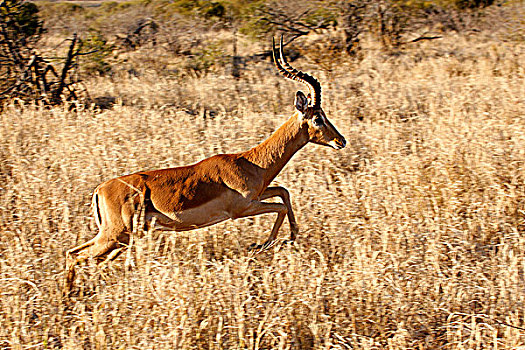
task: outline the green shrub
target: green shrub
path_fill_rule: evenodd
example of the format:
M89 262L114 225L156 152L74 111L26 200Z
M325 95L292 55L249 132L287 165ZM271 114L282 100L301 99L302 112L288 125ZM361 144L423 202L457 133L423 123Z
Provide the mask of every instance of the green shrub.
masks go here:
M10 31L14 36L19 38L21 37L25 38L38 37L43 31L43 23L39 16L39 8L33 3L20 0L9 0L4 2L0 8L0 17L6 25L6 29Z
M494 2L494 0L455 0L454 2L456 6L460 9L468 9L483 8L492 5Z
M88 74L97 74L104 75L111 71L111 65L107 62L107 58L111 55L114 49L113 45L108 44L106 39L99 31L91 30L86 38L82 40L82 52L91 54L84 56L84 61L81 66L83 71Z
M122 3L121 7L120 5L119 7L119 3L115 1L109 1L107 2L103 2L97 10L97 12L99 11L107 13L111 13L115 11L117 9L124 8L126 7L124 7L126 3Z
M224 48L218 43L209 43L211 44L204 45L194 50L194 51L187 62L185 68L198 76L204 75L211 71L215 67L219 66L225 63Z
M225 14L226 10L224 6L224 5L219 2L210 2L201 6L200 11L199 11L204 17L209 19L214 17L218 18L222 18Z
M62 65L60 75L56 73L59 69L50 64L48 59L41 56L36 48L40 35L44 30L43 22L39 16L39 9L35 4L21 0L5 0L0 2L0 106L10 100L29 101L47 104L59 104L66 100L76 99L74 84L78 81L69 74L74 65L75 58L78 53L76 49L77 39L76 34L71 42L67 57Z

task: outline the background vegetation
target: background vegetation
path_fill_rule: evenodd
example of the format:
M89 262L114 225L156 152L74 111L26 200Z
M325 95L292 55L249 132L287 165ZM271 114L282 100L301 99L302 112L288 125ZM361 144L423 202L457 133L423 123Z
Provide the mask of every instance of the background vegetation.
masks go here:
M260 1L179 1L83 2L36 2L44 30L35 48L52 63L68 50L64 40L77 33L89 55L78 56L77 73L84 96L55 107L7 100L0 118L0 349L169 349L519 349L525 346L525 55L523 2L395 1L280 2ZM274 217L266 216L231 221L200 230L163 235L149 234L135 241L133 249L102 272L91 263L78 267L77 292L68 300L61 297L65 251L96 234L89 207L93 188L106 179L136 171L190 164L210 155L243 151L262 141L292 113L294 93L299 86L278 76L267 55L271 36L279 34L286 29L287 51L296 66L317 76L323 85L325 112L350 143L340 152L311 144L297 154L275 181L289 189L301 231L296 244L252 255L245 248L267 238ZM284 225L278 238L288 238L288 227Z

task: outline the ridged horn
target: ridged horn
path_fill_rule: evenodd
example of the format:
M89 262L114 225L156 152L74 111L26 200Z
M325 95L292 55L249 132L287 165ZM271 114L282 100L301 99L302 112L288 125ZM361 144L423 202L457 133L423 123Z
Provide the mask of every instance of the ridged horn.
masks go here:
M315 107L320 107L321 101L321 86L319 82L312 76L294 68L287 62L284 56L283 51L283 36L281 35L279 51L281 52L278 56L275 45L275 40L276 39L272 38L273 46L272 44L274 62L279 72L286 78L293 80L298 81L306 85L310 93L312 104Z

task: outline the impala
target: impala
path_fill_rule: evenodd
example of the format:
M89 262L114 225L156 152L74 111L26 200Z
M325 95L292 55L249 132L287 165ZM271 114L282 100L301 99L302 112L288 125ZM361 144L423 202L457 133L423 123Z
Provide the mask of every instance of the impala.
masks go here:
M112 179L101 184L94 190L92 204L95 220L100 232L92 239L66 252L66 272L65 291L71 290L75 274L74 265L90 257L101 261L114 260L128 244L134 228L134 217L142 216L141 224L148 229L182 231L205 227L227 220L277 212L277 218L268 239L262 245L252 244L249 249L264 249L272 245L286 215L289 221L291 232L290 240L295 240L298 230L288 192L284 187L269 185L295 153L309 142L341 149L345 147L346 140L329 121L321 107L321 85L315 78L292 67L286 60L283 54L282 36L278 53L273 41L273 58L278 71L286 78L300 82L307 86L309 95L297 90L295 98L295 110L292 116L266 140L249 150L241 153L216 155L189 166L141 172ZM273 197L280 197L283 203L268 203L263 201Z

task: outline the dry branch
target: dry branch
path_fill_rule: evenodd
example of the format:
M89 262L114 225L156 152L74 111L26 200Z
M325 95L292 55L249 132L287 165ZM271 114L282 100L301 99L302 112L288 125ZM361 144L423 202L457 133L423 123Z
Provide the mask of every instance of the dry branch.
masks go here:
M288 40L285 41L285 46L300 37L313 32L317 32L334 26L334 22L329 18L324 18L318 21L307 21L308 17L313 14L313 9L309 8L299 11L298 9L292 8L283 4L273 3L271 6L267 5L260 8L259 11L259 21L273 29L287 34Z

